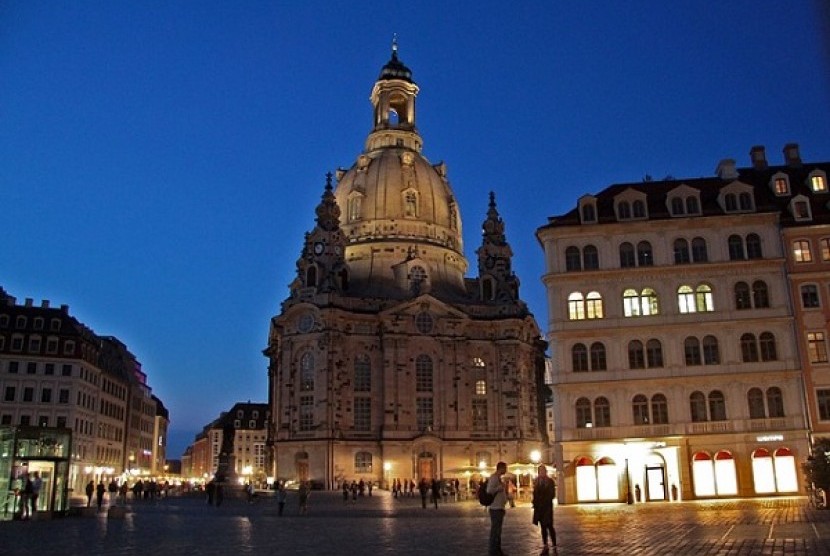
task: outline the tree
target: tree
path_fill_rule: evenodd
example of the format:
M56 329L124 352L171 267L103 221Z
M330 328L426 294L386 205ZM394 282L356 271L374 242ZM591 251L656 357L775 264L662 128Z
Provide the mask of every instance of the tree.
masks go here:
M808 459L804 466L808 484L812 484L817 488L821 488L826 491L830 491L830 438L817 438L814 442L811 456Z

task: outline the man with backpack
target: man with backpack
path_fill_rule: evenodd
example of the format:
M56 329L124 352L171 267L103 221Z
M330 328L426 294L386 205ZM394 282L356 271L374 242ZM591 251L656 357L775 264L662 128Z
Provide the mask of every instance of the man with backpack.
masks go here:
M479 498L491 502L487 506L490 514L491 526L489 540L489 556L505 556L505 554L501 549L501 538L502 528L506 510L507 498L505 487L502 481L502 477L507 471L507 464L504 462L499 462L496 467L496 471L488 480L485 487L485 493Z

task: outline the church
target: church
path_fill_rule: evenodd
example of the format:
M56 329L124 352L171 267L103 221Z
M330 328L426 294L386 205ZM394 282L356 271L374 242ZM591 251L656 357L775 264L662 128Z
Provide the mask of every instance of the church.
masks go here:
M392 480L459 479L462 484L492 472L497 461L506 461L515 470L543 457L546 444L544 378L546 344L535 319L519 295L519 280L512 270L512 253L493 192L483 219L481 243L475 251L475 277L466 277L469 263L463 251L461 213L444 163L431 163L422 153L423 141L416 126L416 99L419 89L393 43L391 58L383 67L371 91L372 125L363 150L349 168L328 174L312 230L305 234L289 296L271 320L267 347L270 417L268 429L269 474L279 480L310 481L314 488L337 488L343 481L362 480L388 488Z

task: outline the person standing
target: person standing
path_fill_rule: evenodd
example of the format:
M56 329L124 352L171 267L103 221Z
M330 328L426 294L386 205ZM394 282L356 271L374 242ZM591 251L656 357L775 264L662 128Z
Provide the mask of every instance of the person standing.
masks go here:
M284 508L286 501L287 493L283 483L279 483L276 494L276 498L278 506L278 516L282 516Z
M431 484L431 493L432 499L435 509L438 509L438 501L441 496L441 484L439 480L434 477Z
M540 465L538 469L538 476L534 484L532 500L533 512L533 524L539 524L544 546L542 554L547 554L549 550L548 541L549 537L554 548L557 544L554 523L553 501L556 495L556 486L553 480L547 474L547 469L545 465Z
M113 477L107 487L109 498L109 504L113 506L117 504L117 497L119 489L116 481Z
M30 503L33 493L33 485L30 474L26 473L24 481L24 485L21 494L21 499L20 516L21 520L26 520L31 518L30 507Z
M429 490L429 485L425 477L422 477L419 483L418 488L421 497L422 503L422 508L426 510L427 504L427 497Z
M37 511L37 504L38 500L42 487L42 480L39 475L39 472L35 471L33 474L32 484L31 501L31 511L32 517Z
M102 509L103 500L106 489L104 485L102 479L98 484L96 488L96 495L97 507L99 511Z
M504 462L498 462L495 473L489 478L486 484L487 493L495 496L492 502L488 508L490 514L491 526L489 540L489 556L504 556L501 546L502 527L506 511L505 507L507 503L507 495L502 479L507 470L507 464Z
M301 481L298 492L299 504L299 511L300 515L305 515L307 511L307 507L309 494L309 484L305 481Z

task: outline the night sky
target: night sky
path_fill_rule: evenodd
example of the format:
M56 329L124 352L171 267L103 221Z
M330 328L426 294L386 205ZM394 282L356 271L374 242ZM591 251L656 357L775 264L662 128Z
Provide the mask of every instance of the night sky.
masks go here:
M421 89L415 109L426 156L433 164L444 160L461 209L466 255L473 263L491 189L507 227L522 295L546 331L543 253L533 234L551 216L571 210L580 196L616 183L654 179L710 176L723 157L748 167L750 147L765 144L770 164L782 164L784 143L799 142L804 161L830 161L830 12L825 1L740 1L354 2L64 1L6 0L0 3L0 207L5 225L0 241L0 284L13 296L70 305L71 314L100 334L118 336L139 359L154 391L171 411L170 458L177 458L201 428L238 401L266 401L266 346L269 321L287 295L305 232L314 228L314 213L329 171L353 165L372 125L371 87L390 56L391 37L397 32L400 57Z

